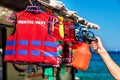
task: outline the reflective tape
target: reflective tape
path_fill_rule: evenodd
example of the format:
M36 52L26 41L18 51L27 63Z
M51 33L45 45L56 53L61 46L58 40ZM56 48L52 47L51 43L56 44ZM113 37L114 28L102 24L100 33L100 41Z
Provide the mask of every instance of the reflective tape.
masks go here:
M58 56L56 52L44 52L44 56L50 56L57 57Z
M31 53L31 55L36 56L40 56L40 51L36 50L32 50Z
M5 53L5 55L11 55L15 54L15 50L6 50Z
M18 50L18 54L23 55L27 55L28 54L28 50Z
M28 40L20 40L19 44L22 45L28 45Z
M46 41L44 44L44 46L55 47L56 49L57 45L56 42L52 42Z
M32 46L37 46L41 45L41 41L39 40L32 40Z
M11 40L6 42L6 46L12 46L16 45L16 40Z

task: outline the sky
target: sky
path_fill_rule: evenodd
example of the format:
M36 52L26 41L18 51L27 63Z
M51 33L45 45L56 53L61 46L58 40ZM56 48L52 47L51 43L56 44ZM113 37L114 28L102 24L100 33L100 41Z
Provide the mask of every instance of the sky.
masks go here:
M80 17L85 18L87 21L92 22L100 26L100 29L98 30L92 30L96 36L100 37L104 46L107 50L120 50L120 0L58 0L64 3L66 8L73 11L76 11Z

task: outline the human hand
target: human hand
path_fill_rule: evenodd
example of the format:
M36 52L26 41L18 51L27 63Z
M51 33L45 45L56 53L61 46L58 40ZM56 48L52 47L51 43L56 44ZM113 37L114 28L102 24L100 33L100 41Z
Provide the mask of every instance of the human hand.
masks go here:
M98 37L96 37L97 41L96 43L96 41L92 41L91 45L92 45L93 50L97 51L98 54L100 54L106 51L105 48L104 48L100 38Z

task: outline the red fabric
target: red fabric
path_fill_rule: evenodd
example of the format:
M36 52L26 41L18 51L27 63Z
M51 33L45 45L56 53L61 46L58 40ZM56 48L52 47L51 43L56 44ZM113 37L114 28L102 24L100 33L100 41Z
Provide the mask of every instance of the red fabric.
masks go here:
M7 40L7 41L14 40L16 41L16 45L12 46L8 46L7 44L6 49L7 50L15 50L15 54L11 55L5 55L5 61L25 62L42 62L56 64L57 62L57 57L48 57L50 56L46 57L44 55L44 51L48 51L48 52L52 51L53 52L57 52L57 49L55 48L50 47L46 46L44 46L45 41L57 42L56 41L58 40L54 37L50 37L48 34L48 19L50 16L50 15L44 12L42 12L38 14L31 13L24 11L16 13L17 21L16 26L16 30L14 35L8 37ZM31 50L36 50L40 52L40 56L35 56L31 55ZM28 51L27 55L21 55L17 52L20 50L26 50ZM20 40L28 40L28 45L20 45ZM32 42L32 40L36 40L41 42L40 43L41 45L37 46L39 45L34 45L33 47Z
M71 65L72 57L72 51L71 53L72 49L72 44L74 40L74 23L69 21L65 21L67 22L64 22L65 36L64 40L62 41L64 41L63 50L62 58L64 63L67 63L65 64L70 66Z
M57 62L57 58L59 57L48 56L45 56L44 63L57 64L58 64ZM56 52L57 54L57 47L52 47L44 46L44 51L49 52ZM57 42L57 40L54 36L50 37L47 33L46 41L55 42Z

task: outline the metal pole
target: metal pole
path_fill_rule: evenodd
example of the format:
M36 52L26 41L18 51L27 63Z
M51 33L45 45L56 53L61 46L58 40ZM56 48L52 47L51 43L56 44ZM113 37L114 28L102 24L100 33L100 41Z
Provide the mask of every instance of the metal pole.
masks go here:
M5 54L4 56L5 50L6 38L7 34L5 33L7 32L6 28L2 28L2 51L3 49L2 56L2 65L3 71L1 72L3 72L2 76L2 80L7 80L7 69L5 61L4 63L4 58ZM3 24L3 26L4 26L4 25Z

